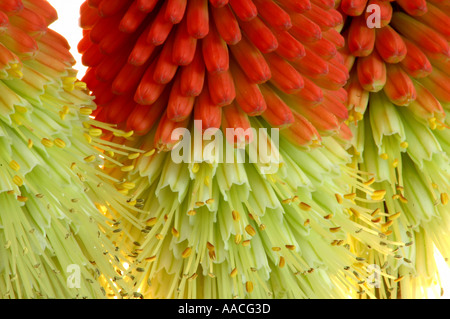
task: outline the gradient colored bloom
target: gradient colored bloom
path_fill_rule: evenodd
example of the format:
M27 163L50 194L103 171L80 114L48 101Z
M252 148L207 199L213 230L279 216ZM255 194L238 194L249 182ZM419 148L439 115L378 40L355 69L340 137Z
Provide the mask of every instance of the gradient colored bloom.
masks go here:
M115 185L143 213L135 212L120 219L122 230L126 229L120 243L131 252L127 275L134 289L133 296L152 298L343 298L367 285L369 263L352 249L355 243L362 243L383 254L393 254L379 240L390 229L373 223L361 227L357 220L370 220L372 211L362 207L361 203L379 202L385 193L371 190L369 177L346 166L351 160L341 144L351 139L351 132L344 123L348 116L345 104L347 94L343 87L349 77L344 58L337 49L344 46L339 30L343 20L331 1L147 1L86 1L81 9L81 23L85 35L78 47L89 70L84 78L100 108L95 119L115 124L131 133L127 137L104 134L105 138L146 152L131 157L117 153L105 162L105 172L126 184ZM206 151L211 143L205 142L199 151L199 161L174 163L170 152L179 141L170 135L176 128L188 128L192 133L199 129L192 120L200 120L203 129L252 128L281 127L280 148L271 146L273 161L268 165L262 162L220 163ZM233 158L248 158L253 144L248 143L245 153L233 148ZM258 132L257 139L272 146L272 137Z
M91 128L92 121L88 118L95 108L84 83L76 81L76 72L72 67L75 61L70 54L67 41L47 26L58 18L56 12L46 1L34 0L5 0L0 2L0 167L0 244L1 248L0 269L0 298L105 298L107 292L104 287L108 287L108 294L120 296L121 285L112 281L120 276L121 265L119 258L122 254L107 236L112 230L112 221L99 212L95 202L111 215L125 211L125 199L113 195L116 191L98 167L102 163L100 150L106 147Z
M234 127L234 123L221 121L230 108L225 107L234 103L248 116L262 116L271 126L284 128L282 135L294 134L290 126L298 117L316 131L297 140L302 146L315 147L323 136L339 133L347 116L344 86L349 77L338 48L343 46L343 38L339 33L343 20L341 15L334 7L334 1L275 1L269 0L247 1L137 1L87 1L82 5L80 23L84 30L84 37L78 47L83 56L83 63L90 68L83 79L90 88L98 106L97 119L119 125L122 129L144 135L155 126L166 125L158 120L163 117L184 127L193 119L202 121L204 129ZM159 148L165 148L165 136L154 144Z
M386 191L384 204L371 206L375 213L373 221L383 223L397 222L388 238L398 244L392 248L396 256L386 258L367 252L373 262L381 267L387 261L386 267L382 267L388 278L377 292L381 298L420 298L425 292L414 287L428 288L436 276L436 267L433 256L435 244L445 257L450 254L448 238L450 207L448 203L450 173L448 119L447 114L449 110L450 51L448 32L450 25L450 7L442 1L408 1L384 2L381 6L383 28L370 30L367 26L360 23L367 4L376 3L380 1L362 1L359 8L350 6L353 1L341 1L342 10L351 16L348 37L348 46L345 50L350 71L354 77L347 86L351 125L354 136L352 152L355 156L353 163L365 171L375 173L375 182L372 186L376 189ZM358 32L352 31L356 27Z
M393 253L379 241L391 227L372 223L362 226L357 220L370 221L372 210L364 207L364 203L375 203L381 200L384 194L372 190L368 178L347 167L352 158L334 137L324 137L322 147L306 152L282 137L279 149L271 149L278 159L272 163L273 169L262 163L219 163L206 154L199 162L176 164L171 158L171 152L152 152L131 160L121 157L115 159L136 168L126 174L116 167L106 170L110 175L134 185L136 189L121 189L143 213L134 215L141 227L131 226L124 217L120 227L127 225L128 236L119 243L131 252L127 276L135 289L133 295L155 298L346 298L367 286L369 263L353 251L354 243L364 243L382 255ZM133 141L116 140L117 143L124 143L147 150L154 146L150 134ZM262 125L255 117L251 123L255 128ZM268 136L258 136L259 139L270 141ZM209 147L205 143L203 152Z

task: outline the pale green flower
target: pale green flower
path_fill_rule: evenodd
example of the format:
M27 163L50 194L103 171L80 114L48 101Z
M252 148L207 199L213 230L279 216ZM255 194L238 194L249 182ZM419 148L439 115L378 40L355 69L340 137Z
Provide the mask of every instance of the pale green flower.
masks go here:
M98 166L103 162L100 149L105 147L104 143L94 135L99 132L90 126L92 122L89 117L95 107L82 82L76 81L76 72L72 67L74 61L66 41L54 31L47 29L47 25L57 17L52 7L45 6L36 12L29 7L35 2L30 0L6 12L6 23L2 28L0 36L0 251L0 298L105 298L107 293L119 296L123 286L114 279L120 278L121 252L107 236L111 229L113 214L124 211L125 201L107 181ZM33 32L29 28L34 25L25 19L30 16L42 22L40 32ZM108 218L101 213L97 206L108 214ZM40 14L46 10L46 21Z

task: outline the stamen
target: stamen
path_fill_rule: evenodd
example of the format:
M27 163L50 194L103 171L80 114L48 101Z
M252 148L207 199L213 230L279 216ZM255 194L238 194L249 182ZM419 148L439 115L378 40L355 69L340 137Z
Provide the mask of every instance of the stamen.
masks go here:
M14 171L18 171L20 170L20 166L17 162L13 160L13 161L10 162L9 165Z
M449 195L446 193L441 193L440 198L442 205L447 205L449 201Z
M13 180L14 184L15 184L20 187L23 186L23 182L22 178L16 175L17 176L14 176Z
M299 205L300 208L305 211L310 211L312 209L311 206L303 202L302 201Z
M41 140L41 142L45 147L50 148L54 146L54 142L46 138L45 138Z
M329 232L335 233L339 231L340 231L341 227L340 226L339 227L335 227L328 229L331 231Z

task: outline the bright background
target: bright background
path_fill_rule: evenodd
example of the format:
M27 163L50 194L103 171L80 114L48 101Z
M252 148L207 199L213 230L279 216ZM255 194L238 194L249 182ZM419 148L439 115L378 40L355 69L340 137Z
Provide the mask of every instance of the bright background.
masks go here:
M79 79L83 76L86 71L86 67L83 66L81 62L81 57L77 50L77 46L82 37L82 30L78 27L79 23L79 12L80 7L84 0L48 0L49 3L57 10L59 19L50 26L50 28L56 31L64 36L69 42L71 46L71 52L77 61L77 66L76 64L75 69L79 71Z
M64 36L69 42L71 46L71 52L77 61L75 69L79 71L78 76L80 79L86 71L86 67L83 66L81 62L81 57L77 50L78 43L82 37L82 30L78 27L79 17L79 9L84 0L47 0L58 12L59 19L51 25L51 28ZM441 275L442 286L444 287L444 294L441 298L450 299L450 269L445 262L442 256L438 253L436 253L436 257ZM440 288L435 290L439 292ZM439 298L438 295L435 297Z

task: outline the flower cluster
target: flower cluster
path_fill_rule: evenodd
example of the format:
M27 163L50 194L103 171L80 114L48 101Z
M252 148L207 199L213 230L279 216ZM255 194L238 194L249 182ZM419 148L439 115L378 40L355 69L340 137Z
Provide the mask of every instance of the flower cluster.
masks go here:
M353 149L354 159L361 169L375 174L376 182L372 187L387 191L385 204L372 207L379 211L373 220L399 219L389 239L403 244L392 248L397 251L393 259L370 254L373 261L381 266L387 259L392 266L384 269L391 277L380 290L380 297L400 297L407 298L420 297L422 293L413 286L428 287L433 284L436 273L436 265L433 257L435 244L444 256L448 256L450 252L448 236L450 209L448 197L450 193L449 120L446 114L450 109L450 44L450 5L445 1L342 1L341 8L348 16L349 26L344 32L348 44L343 50L352 77L347 86L351 127L354 133ZM381 27L370 29L365 22L372 12L365 7L373 4L379 7Z
M349 78L344 56L338 50L346 46L339 32L344 20L332 1L136 1L86 1L81 8L81 23L85 35L78 47L89 70L84 78L99 106L96 120L112 123L130 132L126 138L104 134L103 138L144 150L146 154L129 157L118 154L105 163L105 171L118 180L126 180L127 187L116 185L142 213L134 213L135 225L124 216L119 227L128 231L122 238L123 249L131 250L128 275L134 288L133 295L151 298L310 298L345 297L366 287L370 264L353 250L356 243L361 243L382 254L393 254L388 245L395 245L387 239L392 223L373 223L370 209L362 204L380 202L386 192L371 189L372 178L346 166L352 160L341 144L352 136L345 122L349 116L346 108L347 92L343 87ZM196 157L202 160L185 163L173 163L169 152L177 142L171 135L175 128L185 127L196 131L192 119L200 120L204 129L253 128L281 127L280 148L271 148L276 159L269 162L277 168L271 171L263 162L248 163L249 151L242 153L235 149L234 157L243 157L244 162L220 163L206 155L207 141ZM271 145L271 137L260 134L257 139ZM359 220L369 223L362 227Z
M320 143L321 136L339 133L348 138L349 130L343 122L347 118L345 83L349 79L343 56L336 50L344 45L343 37L338 32L343 23L342 15L334 8L334 1L275 1L269 0L247 1L210 1L206 0L182 1L87 1L82 5L80 23L84 30L84 37L78 47L83 56L83 63L90 68L83 80L87 83L99 107L96 117L100 120L121 125L122 129L144 135L156 125L155 147L162 150L170 149L178 141L173 141L170 134L175 127L188 127L191 119L201 120L203 129L250 127L249 117L262 116L271 126L285 128L282 133L299 145L313 147ZM292 125L295 121L302 125Z
M98 205L110 215L126 211L126 200L114 195L115 189L105 181L109 180L97 165L102 164L100 150L106 147L102 141L96 138L88 117L95 108L85 84L76 80L76 72L72 67L75 61L69 52L69 45L62 36L47 27L57 19L57 12L44 0L2 0L0 4L0 223L0 298L105 298L105 287L111 287L111 293L119 295L122 288L112 280L120 276L121 262L121 253L107 236L111 230L113 221L99 212ZM90 138L91 146L85 139Z

